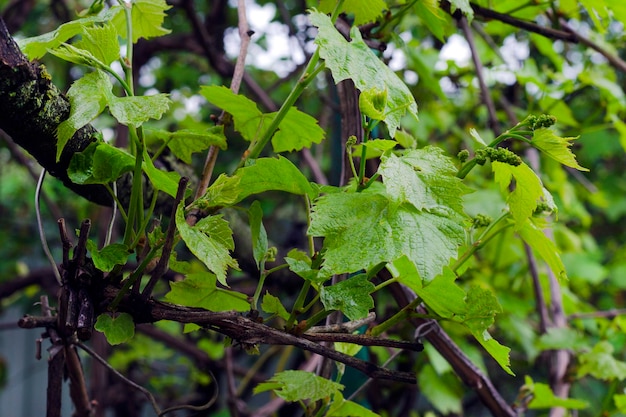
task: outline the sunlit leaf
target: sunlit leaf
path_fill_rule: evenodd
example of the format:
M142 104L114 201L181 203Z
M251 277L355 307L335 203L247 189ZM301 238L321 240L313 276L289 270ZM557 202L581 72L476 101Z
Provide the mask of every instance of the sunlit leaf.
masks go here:
M532 220L527 220L517 232L520 236L548 265L556 277L560 279L567 279L567 274L558 250L555 244Z
M515 166L496 161L491 163L495 177L495 181L499 184L502 191L508 194L507 201L512 216L516 224L516 228L522 227L524 223L534 212L540 199L543 195L543 186L541 181L530 167L523 162L521 165ZM514 179L514 190L509 193L508 187Z
M586 375L590 375L598 379L607 381L616 380L622 380L626 379L626 362L620 361L613 356L614 348L610 342L604 340L597 343L591 351L581 353L578 357L579 365L577 374L579 378Z
M551 129L544 128L534 130L531 144L551 158L564 165L583 171L589 171L588 169L579 165L570 149L572 145L571 141L577 139L573 137L558 137Z
M117 97L113 96L109 98L109 107L112 115L122 124L129 126L137 127L151 119L160 119L164 113L168 110L170 104L170 100L166 94L157 94L150 96L139 96Z
M166 301L176 304L191 307L197 307L212 311L248 311L250 308L247 295L217 287L217 277L213 274L204 272L188 274L182 281L179 281L170 283L171 290L165 296Z
M328 417L352 417L356 416L363 417L379 417L379 415L361 405L354 402L344 399L340 392L338 392L333 395L333 400L328 411L325 416Z
M118 40L118 35L115 26L109 23L102 26L94 26L86 28L81 35L82 37L80 41L74 43L74 46L87 51L99 61L105 65L109 65L120 58L120 46Z
M266 313L271 314L275 314L285 320L287 320L290 315L285 308L278 297L276 297L266 292L263 298L261 306L262 310Z
M150 38L163 36L171 32L170 30L162 27L163 22L166 15L165 11L173 7L166 4L166 0L134 0L126 5L131 8L132 42L135 43L141 38L149 39ZM119 34L124 38L128 38L125 13L119 13L113 20Z
M186 221L184 215L184 202L181 202L176 213L176 225L181 236L190 251L214 273L221 284L226 285L226 271L229 267L234 268L238 268L237 261L231 257L230 250L234 249L234 242L232 238L232 231L225 220L220 216L210 216L203 219L194 226L189 226Z
M547 408L560 407L568 409L583 409L588 407L590 405L585 401L568 398L562 398L555 395L548 384L534 382L530 376L526 376L524 387L528 389L532 394L532 399L528 405L528 409L543 409Z
M352 79L359 90L363 91L374 89L387 92L388 97L384 111L385 115L384 120L392 137L400 125L400 120L407 112L417 118L417 105L413 96L408 88L397 75L374 54L363 40L358 27L353 27L350 34L352 41L348 42L335 28L329 17L322 13L314 11L310 15L310 20L319 30L318 35L315 40L320 49L320 55L325 61L327 66L331 71L336 84L345 79Z
M511 349L502 345L497 341L485 330L484 332L477 331L472 333L476 339L483 347L496 361L500 365L504 371L513 376L515 375L510 368L510 353Z
M383 11L388 9L387 4L382 0L345 0L342 5L340 12L354 13L354 25L360 25L374 21L382 15ZM333 12L336 6L337 2L336 0L321 0L319 6L320 10L329 13Z

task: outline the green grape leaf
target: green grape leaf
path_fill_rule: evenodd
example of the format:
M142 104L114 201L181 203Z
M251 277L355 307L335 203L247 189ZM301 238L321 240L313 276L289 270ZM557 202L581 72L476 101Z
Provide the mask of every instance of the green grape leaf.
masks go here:
M96 68L106 68L105 64L101 62L90 52L86 50L78 48L70 44L63 44L52 50L48 52L57 57L66 61L80 65Z
M469 0L450 0L451 13L454 13L457 9L461 11L467 18L467 19L471 24L472 18L473 20L474 13Z
M515 375L510 368L510 348L502 345L498 342L486 331L473 331L472 333L476 339L484 348L508 374L515 376Z
M352 401L344 399L340 392L336 392L333 396L332 402L329 409L325 415L327 417L352 417L356 416L363 417L380 417L380 415Z
M289 269L296 274L302 278L308 281L316 281L319 273L320 272L312 267L312 261L310 257L303 252L297 249L290 250L285 258L286 263L289 265Z
M385 154L381 159L381 164L379 170L388 193L396 203L408 202L418 209L442 212L449 212L450 208L465 218L463 210L463 196L470 191L456 175L457 169L451 159L445 156L442 149L430 146L425 148L410 151L399 157L392 153Z
M514 166L504 163L496 161L492 161L491 165L495 176L495 180L500 186L502 192L508 193L508 188L512 180L515 179L515 188L512 192L508 194L507 200L511 214L516 223L516 230L523 226L525 221L531 216L536 208L539 201L543 196L543 186L541 181L530 167L524 163L518 166Z
M577 139L577 137L560 137L555 134L553 130L546 128L540 128L533 131L533 136L531 144L551 158L564 165L582 171L589 171L588 169L579 165L575 158L575 156L570 149L572 145L571 141Z
M148 141L153 141L158 140L163 142L177 158L188 164L192 164L192 154L201 152L207 149L211 146L216 146L224 151L227 147L226 138L224 134L224 126L220 125L207 129L199 130L183 129L173 132L157 129L144 129L144 133Z
M429 402L440 412L444 415L453 414L462 414L462 405L461 401L465 390L456 377L450 373L445 373L441 375L437 374L432 365L428 364L422 368L418 374L418 383L421 391Z
M107 66L120 58L120 48L117 31L114 25L108 23L102 26L95 26L86 28L82 33L82 39L74 43L74 47L87 51L100 62Z
M253 393L256 394L272 390L277 395L287 401L294 402L294 401L305 400L315 401L326 398L331 397L336 393L342 390L344 386L333 381L318 376L311 372L296 370L288 370L277 373L273 376L268 381L261 383L254 388Z
M315 203L311 217L311 224L308 231L309 235L325 237L324 244L325 251L322 272L325 276L368 269L383 262L390 262L404 255L415 263L421 277L428 282L441 273L442 268L457 254L458 246L465 242L465 232L458 220L437 214L420 211L407 204L400 205L394 204L384 195L371 192L345 192L322 196Z
M245 294L224 289L217 287L217 278L214 274L206 272L195 273L189 274L181 281L170 283L171 290L165 296L166 301L183 306L203 308L207 310L216 311L229 311L233 310L242 312L250 310L250 305L247 295Z
M164 113L168 110L170 104L170 100L166 94L157 94L149 96L136 96L118 97L111 95L108 102L110 111L113 116L120 123L129 126L138 127L148 120L153 119L160 119Z
M298 151L304 148L309 147L314 143L319 143L325 138L325 132L318 124L317 120L311 116L298 110L296 107L291 107L283 119L278 126L278 130L274 134L271 140L274 152L279 153L283 152ZM266 116L269 124L276 113L273 113Z
M314 10L310 15L310 20L319 30L318 35L315 40L320 52L320 57L324 59L333 76L336 83L346 79L352 79L359 90L363 91L374 89L381 91L387 91L387 100L384 112L384 119L391 137L394 137L396 131L400 125L401 118L408 112L417 119L417 105L413 96L408 88L400 78L372 52L363 40L358 27L353 27L350 34L352 41L348 42L336 29L328 16Z
M465 299L466 295L465 291L455 283L457 277L452 270L445 267L443 273L421 288L413 288L417 295L421 298L431 311L443 318L451 318L465 315L467 308Z
M532 219L528 219L517 232L520 236L548 265L557 278L565 280L567 279L567 274L558 250L554 242L546 236L542 229L542 226L538 227Z
M252 239L253 256L259 269L261 269L261 263L267 255L268 247L268 243L267 234L262 222L263 211L258 200L255 200L249 208L248 213Z
M466 301L467 309L461 321L475 334L481 334L489 328L494 322L495 315L502 312L502 308L492 291L475 285L468 290Z
M397 278L399 283L404 284L415 292L418 296L428 307L431 312L443 318L451 319L456 316L461 316L465 314L466 310L466 294L464 290L455 283L457 277L453 271L447 267L443 268L443 273L434 278L432 281L424 285L414 262L403 256L393 262L389 268L393 276Z
M374 291L375 287L368 279L366 274L359 274L359 275L349 278L331 286L325 286L320 289L320 298L326 310L338 310L342 312L351 320L357 320L366 317L371 309L374 308L374 301L370 294Z
M149 39L150 38L163 36L171 32L170 30L162 27L163 22L166 15L165 11L173 7L166 4L166 0L133 0L127 7L131 6L132 43L136 43L141 38ZM124 38L128 38L125 13L118 13L113 20L113 21L120 35Z
M555 395L548 384L534 382L530 376L525 376L525 382L524 387L528 389L532 394L533 398L528 405L528 409L544 409L556 407L560 407L568 409L583 409L588 407L590 405L585 401L568 398L562 398Z
M70 114L67 120L63 121L58 127L57 134L57 152L56 159L58 161L65 146L75 132L96 118L105 108L107 104L107 99L112 90L112 85L107 74L100 70L89 73L74 82L67 93L70 101Z
M201 86L201 93L208 101L232 115L235 129L248 141L252 141L262 136L277 113L262 114L259 110L256 103L241 95L235 94L228 88L224 86ZM278 126L277 130L272 138L273 149L277 153L301 149L309 146L313 143L320 143L326 133L318 124L316 119L292 106Z
M354 25L360 25L377 20L388 7L385 1L381 0L345 0L342 5L340 12L343 13L354 13ZM332 13L337 3L335 0L320 0L319 9L326 13Z
M163 191L172 197L176 197L179 183L181 177L178 173L173 171L167 172L156 168L149 155L146 148L143 148L143 161L142 168L150 180L154 188L154 189Z
M299 195L307 195L311 198L315 198L315 192L309 182L299 169L286 158L279 156L275 158L261 158L251 161L249 165L238 169L231 177L221 175L209 188L206 195L200 201L201 205L204 201L210 207L226 206L235 204L249 196L267 191L282 191Z
M135 331L135 327L132 316L127 313L121 313L115 317L108 314L103 314L99 315L94 326L95 330L103 332L109 344L116 345L126 342L133 338Z
M97 23L106 22L118 14L123 14L120 6L115 6L96 16L91 16L71 21L63 24L53 31L34 37L18 40L18 44L23 52L31 60L38 59L44 56L48 51L57 47L71 38L83 32L87 28Z
M272 295L267 291L263 297L261 306L262 310L266 313L270 314L274 314L283 319L288 320L290 315L282 304L279 298Z
M416 14L436 38L443 43L445 43L445 33L446 21L442 10L439 6L439 2L436 0L428 0L422 1L416 3L413 8Z
M607 381L616 380L622 380L626 379L626 362L617 360L613 355L614 349L610 342L606 341L600 341L590 351L582 353L577 357L580 365L576 376L580 378L586 375L590 375L598 379Z
M232 231L229 226L227 221L220 216L210 216L201 220L193 227L188 225L184 216L184 202L181 202L176 213L176 224L182 239L193 254L209 268L217 277L220 283L226 286L226 271L228 267L234 268L238 268L237 261L232 258L229 251L234 249L234 242L232 236Z
M132 170L135 163L135 158L123 150L110 145L104 142L94 142L81 152L74 154L70 162L68 169L68 176L75 184L105 184L110 183L116 180L123 174Z
M264 129L264 122L267 121L263 114L258 108L255 102L242 95L233 93L230 89L224 86L202 86L200 92L209 102L229 113L233 118L235 129L248 141L252 141L261 135Z
M103 250L98 250L97 246L94 241L88 240L87 243L87 248L90 253L95 266L99 270L106 272L111 272L116 265L125 265L131 253L126 245L119 243L111 244L101 249Z

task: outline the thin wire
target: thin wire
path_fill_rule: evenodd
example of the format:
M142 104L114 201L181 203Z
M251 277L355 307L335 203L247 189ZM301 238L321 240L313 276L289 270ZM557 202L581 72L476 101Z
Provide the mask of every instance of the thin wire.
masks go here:
M37 183L35 195L35 205L38 228L39 234L43 249L49 261L52 266L53 272L58 283L58 284L62 286L62 281L60 272L53 256L48 246L43 225L40 207L40 200L43 182L45 177L46 171L47 170L43 169L42 170Z
M107 229L107 233L105 239L104 246L108 246L112 238L115 220L117 215L117 203L116 201L118 196L117 193L117 186L115 180L112 184L112 188L114 196L113 207L111 218L110 222Z

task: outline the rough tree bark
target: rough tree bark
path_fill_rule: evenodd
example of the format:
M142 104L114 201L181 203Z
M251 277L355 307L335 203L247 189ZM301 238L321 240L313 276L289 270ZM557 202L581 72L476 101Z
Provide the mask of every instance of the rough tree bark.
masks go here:
M72 182L68 177L67 171L72 155L83 150L95 139L94 134L96 130L90 125L84 126L69 140L58 163L55 158L57 141L56 132L59 124L68 118L70 113L70 102L53 83L50 76L43 65L28 60L11 36L3 20L0 17L0 129L4 130L16 143L31 154L48 172L62 181L65 186L91 201L103 205L109 205L113 202L105 188L99 185L79 185Z

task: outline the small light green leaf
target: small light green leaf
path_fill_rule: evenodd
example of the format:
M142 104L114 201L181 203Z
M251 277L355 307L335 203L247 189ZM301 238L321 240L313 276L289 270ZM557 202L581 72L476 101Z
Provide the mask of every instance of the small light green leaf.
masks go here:
M465 291L455 283L457 277L452 270L446 267L441 275L438 276L422 288L418 289L413 289L416 293L433 312L443 318L453 318L466 314L467 310Z
M571 151L572 141L578 138L576 137L562 137L556 136L553 130L546 128L541 128L533 131L533 136L531 144L551 158L564 165L583 171L589 171L588 169L581 166L576 161L575 156Z
M248 211L249 220L252 238L252 242L253 256L259 269L261 268L261 263L266 256L268 248L268 243L267 234L262 222L263 211L258 200L255 200L252 204Z
M149 39L150 38L163 36L171 32L170 30L162 27L162 24L166 15L165 11L171 8L172 6L167 5L165 0L134 0L125 7L131 6L132 42L135 43L141 38ZM126 22L125 13L119 13L113 20L118 32L122 37L127 38Z
M344 399L340 392L336 392L333 397L333 400L328 411L325 415L327 417L352 417L356 416L363 417L380 417L380 415L352 401Z
M251 161L250 165L240 168L230 177L222 175L213 183L199 202L201 204L205 203L209 207L227 206L235 204L249 196L267 191L282 191L299 195L309 195L311 199L315 197L315 192L306 178L298 168L286 158L279 156L276 158L261 158Z
M295 370L287 370L276 374L266 382L261 383L254 388L253 393L256 394L267 391L272 390L280 397L287 401L294 402L294 401L305 400L315 401L331 397L338 392L343 390L344 386L340 384L318 376L311 372Z
M209 102L229 113L233 118L235 128L246 140L251 141L260 136L264 130L264 119L263 114L258 108L256 103L242 95L235 94L228 88L224 86L202 86L200 92Z
M554 242L541 230L545 225L538 227L532 219L528 219L517 232L520 236L548 265L557 278L567 280L567 274L559 253ZM539 222L542 221L538 219L535 221Z
M371 309L374 308L374 301L370 294L376 288L368 279L366 274L360 274L331 286L325 286L320 289L320 298L326 310L338 310L342 312L351 320L357 320L366 317Z
M541 181L530 167L524 163L518 166L514 166L504 163L496 161L492 161L491 165L495 176L495 180L500 186L503 193L508 193L508 188L512 180L515 179L515 188L512 192L508 194L507 201L512 216L515 221L517 229L521 228L526 220L531 216L536 208L539 201L543 196L543 186Z
M366 142L355 145L353 149L353 154L357 156L361 157L363 147L367 148L366 149L366 159L377 158L387 151L392 149L399 143L395 140L379 139L373 139ZM398 131L395 138L398 138L400 131Z
M537 343L537 347L542 350L555 350L559 349L578 350L586 348L588 345L588 340L579 330L567 327L552 327L548 329L546 333L541 335Z
M375 120L384 120L384 112L387 101L387 90L380 90L376 88L372 88L367 90L362 91L359 97L359 107L363 115Z
M263 298L261 306L262 310L266 313L270 314L274 314L283 319L288 320L290 315L282 304L279 298L272 295L268 292L266 292Z
M241 95L236 94L224 86L201 86L201 93L208 101L232 115L235 128L247 141L252 141L262 136L277 113L262 114L259 110L256 103ZM320 143L326 134L318 124L316 119L292 107L278 126L278 129L272 138L273 149L277 153L301 149L309 146L313 143Z
M528 406L529 409L543 409L556 407L560 407L568 409L582 409L586 408L590 405L585 401L574 399L556 397L548 384L534 382L530 376L525 376L525 382L524 386L532 393L533 397Z
M176 213L176 224L182 239L193 254L209 268L209 270L215 273L220 283L226 286L226 271L228 267L234 268L238 268L237 261L232 258L229 251L234 249L234 242L232 238L232 231L228 225L228 222L220 216L210 216L201 220L193 227L188 225L185 220L184 213L184 202L181 202Z
M70 44L61 44L57 48L49 50L49 53L57 57L66 61L85 66L96 68L105 68L105 64L101 62L90 52L86 50L78 48Z
M613 356L614 348L608 341L601 341L595 345L591 351L583 353L578 356L579 365L577 376L580 378L586 375L590 375L598 379L607 381L616 380L622 380L626 379L626 362L620 361Z
M156 129L144 129L144 133L149 141L159 140L166 144L167 146L177 158L188 164L192 164L192 154L204 151L213 145L223 150L227 148L226 138L224 134L224 125L215 126L205 130L199 130L183 129L172 132Z
M467 18L470 23L473 19L474 13L469 0L450 0L451 12L454 13L458 9L462 11L462 12Z
M167 172L156 168L145 148L143 149L143 161L142 168L150 180L155 189L163 191L172 197L176 197L179 182L181 177L178 173L173 171Z
M273 136L271 140L274 152L279 153L283 152L298 151L304 148L309 147L314 143L319 143L325 138L325 132L318 124L317 120L311 116L298 110L296 107L291 107L278 126L278 129ZM268 124L273 119L276 113L267 115Z
M124 14L120 6L115 6L96 16L91 16L71 21L63 24L51 32L34 37L19 40L18 43L23 52L32 60L42 58L50 49L54 49L71 38L83 32L85 28L89 27L97 23L106 22L118 14Z
M408 202L418 209L423 209L431 211L448 212L452 209L461 216L465 217L463 206L463 196L471 192L456 175L457 169L450 158L444 155L441 148L429 146L422 149L412 150L399 157L392 153L383 155L379 171L383 177L383 181L390 196L398 203Z
M111 244L101 249L103 250L98 250L97 246L93 241L89 240L87 242L87 248L89 251L93 260L95 267L99 270L106 272L111 272L116 265L125 265L131 253L126 245L119 243Z
M132 170L135 163L135 158L131 155L120 149L103 142L94 142L87 147L84 151L74 154L70 162L68 169L68 176L75 184L106 184L115 181L123 174Z
M57 135L57 153L56 158L58 161L66 144L76 131L95 119L105 108L107 104L107 98L111 93L112 89L112 85L108 76L102 70L98 70L89 73L74 82L67 93L70 101L70 114L69 118L61 123L58 128Z
M129 126L138 127L148 120L153 119L159 120L168 109L170 104L170 100L166 94L157 94L150 96L136 96L118 97L111 95L109 98L109 108L114 118L120 123Z
M487 145L484 139L483 139L475 128L471 128L469 131L471 137L480 145L484 147L488 146Z
M128 341L133 338L135 330L135 326L131 315L127 313L121 313L115 317L108 314L102 314L98 317L94 326L95 329L105 334L108 342L112 345L117 345Z
M107 66L120 58L120 48L117 31L114 25L108 23L102 26L95 26L86 28L82 33L82 39L74 44L75 47L87 51L100 62Z
M403 148L408 149L415 149L417 146L417 141L412 135L407 132L403 130L398 130L396 133L395 139Z
M386 65L375 55L363 40L358 27L353 27L350 34L352 41L348 42L336 29L328 16L314 10L309 16L311 21L319 30L315 42L319 48L321 56L332 73L336 83L346 79L352 79L360 91L375 89L388 92L388 97L384 112L386 125L392 138L400 125L401 118L408 112L417 119L417 105L413 96L404 82Z
M354 13L354 25L360 25L377 20L388 7L385 1L381 0L345 0L342 5L340 12ZM320 9L326 13L332 13L337 3L335 0L321 0L319 5Z
M289 269L296 274L302 278L308 281L315 281L318 277L319 271L313 268L312 267L312 260L303 252L297 249L291 249L285 258L286 263L289 265Z
M165 296L166 301L176 304L189 307L198 307L213 311L229 311L233 310L242 312L250 310L250 304L247 295L240 293L220 288L216 286L217 279L214 274L206 272L187 274L184 280L170 283L171 290Z
M447 24L443 10L439 6L438 0L427 0L423 1L420 1L415 4L413 10L415 10L416 15L424 22L427 27L436 38L443 43L445 43L445 28Z
M461 321L475 334L481 334L489 328L494 322L495 315L502 312L502 308L492 291L473 284L468 291L466 301L467 309Z
M483 347L509 375L515 376L515 375L510 368L510 348L502 345L497 341L486 331L481 332L477 331L472 333L476 339Z

